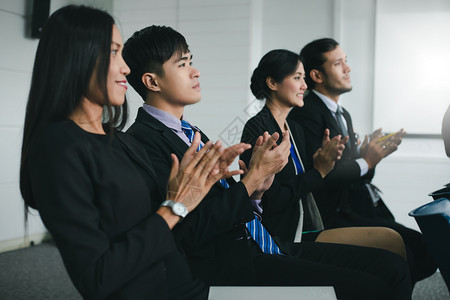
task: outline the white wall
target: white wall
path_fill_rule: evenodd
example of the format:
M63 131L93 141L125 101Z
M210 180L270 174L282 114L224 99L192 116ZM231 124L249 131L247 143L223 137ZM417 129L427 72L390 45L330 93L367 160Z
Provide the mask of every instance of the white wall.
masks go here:
M437 134L441 132L442 121L443 115L449 104L450 85L448 83L448 71L450 67L448 56L450 52L450 41L447 37L450 29L450 0L431 0L427 1L415 0L377 0L376 28L377 28L375 54L376 58L376 70L374 100L375 124L382 124L387 130L394 131L403 126L408 127L411 132L419 134ZM392 98L397 99L393 103Z
M0 240L4 241L24 237L23 203L19 191L19 176L20 154L24 113L30 78L37 41L25 37L27 18L26 12L28 8L25 1L2 1L0 5L0 35L3 41L0 50L0 82L2 91L0 117L0 136L2 141L0 149ZM40 223L33 220L33 225L29 233L39 233L45 231Z
M251 73L262 55L273 48L286 48L298 53L307 42L320 37L334 37L340 42L347 53L352 70L353 91L343 97L344 106L351 112L355 127L360 134L371 132L373 128L375 41L376 0L318 0L314 1L298 0L271 1L265 0L242 0L221 1L191 0L77 1L52 0L52 11L67 3L86 3L105 8L115 16L126 40L135 31L152 24L168 25L181 32L187 39L194 57L194 65L201 71L202 102L186 109L186 117L205 131L212 140L220 138L229 144L237 142L240 137L240 131L255 105L248 87ZM0 115L0 136L3 140L0 151L0 245L10 241L19 242L23 236L23 207L18 186L18 175L24 110L37 41L28 39L24 36L27 10L23 1L0 1L0 35L4 41L0 50L0 83L3 93ZM374 181L384 192L384 198L398 219L409 226L417 228L415 221L406 214L412 209L431 200L427 194L450 181L449 174L450 161L444 155L443 146L440 140L405 139L399 150L379 165ZM134 120L137 108L143 103L140 97L129 88L130 112L130 123ZM45 231L38 218L31 218L30 234L39 234Z

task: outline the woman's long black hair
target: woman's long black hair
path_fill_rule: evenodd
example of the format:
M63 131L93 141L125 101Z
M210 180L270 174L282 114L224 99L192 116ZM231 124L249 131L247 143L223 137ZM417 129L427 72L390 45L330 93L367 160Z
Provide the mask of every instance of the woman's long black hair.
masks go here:
M126 122L127 116L127 108L126 99L122 107L112 107L108 97L106 82L110 61L112 34L114 20L107 12L84 6L77 6L71 5L62 8L53 13L44 26L36 54L26 110L21 158L20 177L20 190L25 202L25 216L27 221L28 207L36 208L32 196L27 168L27 160L30 150L30 146L37 129L49 122L65 120L71 115L81 102L82 98L86 95L91 77L96 69L97 81L105 100L103 123L106 132L111 132L122 129Z

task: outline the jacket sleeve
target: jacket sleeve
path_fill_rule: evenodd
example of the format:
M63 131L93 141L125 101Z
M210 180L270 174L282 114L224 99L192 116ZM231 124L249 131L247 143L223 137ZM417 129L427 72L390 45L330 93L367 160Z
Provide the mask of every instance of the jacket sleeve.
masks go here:
M189 213L185 219L175 227L174 232L176 239L185 245L195 248L197 246L207 242L219 235L229 230L254 218L251 205L248 194L244 184L240 183L232 184L228 189L224 189L219 183L215 183L211 189L196 209ZM172 164L170 156L171 153L177 154L179 160L181 161L180 149L173 149L171 145L165 140L160 137L161 133L154 131L136 122L127 132L143 144L158 174L161 192L166 194L169 176ZM154 137L151 140L146 137L150 134ZM161 203L154 203L157 207Z
M150 214L140 220L136 220L135 224L127 231L118 236L109 236L102 227L101 219L106 218L114 218L113 214L109 216L97 201L98 184L103 181L94 182L94 175L90 166L94 163L90 157L90 151L94 151L81 141L74 142L63 136L45 136L36 144L28 160L28 167L32 190L41 218L55 240L69 274L76 287L84 297L91 299L99 299L104 298L119 289L146 269L156 267L158 263L162 261L167 254L177 250L170 230L165 221L158 214ZM119 197L112 194L111 197Z

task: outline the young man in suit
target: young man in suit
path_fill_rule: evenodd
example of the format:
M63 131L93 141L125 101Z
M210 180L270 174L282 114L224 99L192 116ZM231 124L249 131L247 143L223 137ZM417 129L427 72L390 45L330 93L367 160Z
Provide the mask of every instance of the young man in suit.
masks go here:
M301 286L333 285L339 298L351 299L372 298L408 299L411 293L409 276L405 262L397 255L381 249L322 243L276 243L264 229L258 225L259 219L254 213L251 199L258 198L267 189L274 174L286 164L290 145L286 134L281 144L272 150L279 134L271 137L267 134L258 144L263 144L253 153L246 176L239 183L230 178L225 182L219 182L214 185L202 203L179 224L173 232L175 239L184 252L195 275L210 285L272 285ZM191 65L192 57L183 36L169 27L150 26L135 33L126 43L123 51L124 59L132 70L128 80L146 103L139 110L135 123L129 128L128 133L140 141L148 152L162 179L170 170L170 154L173 153L179 157L183 155L191 141L192 131L199 131L205 144L209 139L197 128L187 123L184 116L184 107L198 102L201 97L199 80L200 72ZM254 233L257 227L271 247L259 244L261 237ZM160 187L163 191L167 185L162 182Z
M412 278L413 282L426 278L435 272L436 266L429 254L422 236L420 233L396 223L392 215L378 195L376 187L370 183L374 175L375 166L384 158L396 150L405 134L403 130L393 136L384 138L380 129L371 134L369 142L367 135L361 146L355 135L351 118L349 112L342 107L339 102L340 95L351 91L350 69L345 52L334 39L324 38L309 43L301 50L300 57L304 65L309 94L304 98L304 106L294 108L290 113L288 118L301 124L305 130L306 144L308 156L312 157L313 153L320 147L320 138L319 133L328 128L330 132L330 138L337 135L350 136L340 161L336 162L334 169L325 178L325 188L314 192L315 198L323 219L325 228L331 228L353 226L384 226L394 229L402 235L406 245L412 252Z

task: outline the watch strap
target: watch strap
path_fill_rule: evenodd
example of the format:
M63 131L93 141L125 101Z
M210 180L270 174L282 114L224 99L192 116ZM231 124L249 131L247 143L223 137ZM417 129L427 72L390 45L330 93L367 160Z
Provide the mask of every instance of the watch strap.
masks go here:
M171 200L166 200L161 203L162 208L163 207L170 207L173 213L178 216L181 217L182 220L188 213L187 209L183 203L178 202ZM173 208L176 206L184 208L183 209L183 211L181 213L176 211L177 210Z

